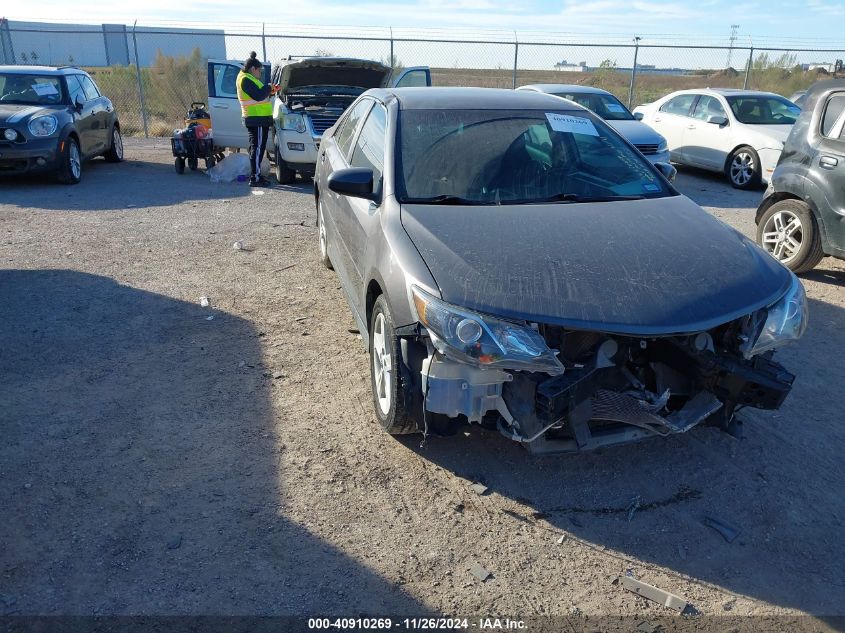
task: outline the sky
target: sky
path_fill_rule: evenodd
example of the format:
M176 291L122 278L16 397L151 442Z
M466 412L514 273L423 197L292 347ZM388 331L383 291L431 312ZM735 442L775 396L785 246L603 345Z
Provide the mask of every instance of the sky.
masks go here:
M845 0L805 0L801 2L777 0L573 0L434 0L366 0L350 3L343 0L315 0L292 2L253 2L237 3L227 0L152 0L105 3L100 0L39 0L36 10L27 9L23 2L12 4L13 11L3 16L13 20L59 20L89 23L133 23L199 21L225 24L231 29L238 23L285 25L332 25L354 31L363 26L385 27L390 26L416 30L453 29L475 33L485 30L601 35L618 42L639 35L659 42L673 40L686 43L726 43L733 24L737 25L738 44L780 44L845 47Z

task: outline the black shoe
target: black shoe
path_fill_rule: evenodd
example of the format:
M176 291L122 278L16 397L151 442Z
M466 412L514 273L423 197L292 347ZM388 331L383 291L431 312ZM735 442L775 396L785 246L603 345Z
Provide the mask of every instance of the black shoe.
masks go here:
M262 176L258 178L258 186L264 187L268 187L271 186L271 182L267 179Z
M254 187L263 186L261 183L260 179L254 178L250 178L248 183L250 187Z

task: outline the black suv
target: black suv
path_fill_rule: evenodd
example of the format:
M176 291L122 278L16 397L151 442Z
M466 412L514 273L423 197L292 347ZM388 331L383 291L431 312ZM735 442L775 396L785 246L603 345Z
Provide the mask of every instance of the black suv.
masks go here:
M807 91L802 112L792 129L766 192L756 214L757 242L778 260L796 273L806 272L814 268L825 255L845 259L845 116L845 79L818 82Z
M81 180L83 160L102 154L109 162L123 161L123 146L117 114L111 101L101 94L95 83L87 73L75 67L0 66L0 176L53 171L61 183L76 184Z

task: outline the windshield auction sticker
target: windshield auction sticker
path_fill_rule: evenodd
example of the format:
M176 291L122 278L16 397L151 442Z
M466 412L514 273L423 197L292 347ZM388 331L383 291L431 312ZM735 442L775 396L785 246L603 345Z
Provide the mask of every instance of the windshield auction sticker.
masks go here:
M545 113L551 127L554 131L595 136L599 135L593 123L587 118L571 116L555 113Z
M47 96L59 94L57 88L51 83L35 83L31 86L38 96Z

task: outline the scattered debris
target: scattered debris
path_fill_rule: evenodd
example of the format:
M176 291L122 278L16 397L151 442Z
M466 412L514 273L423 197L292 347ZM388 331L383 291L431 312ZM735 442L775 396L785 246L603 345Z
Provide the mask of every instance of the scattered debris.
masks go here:
M300 317L298 317L294 319L294 320L298 322L302 322L308 319L310 317L304 316Z
M488 489L485 485L475 482L470 487L471 490L480 496L484 495Z
M636 511L638 509L641 507L641 499L639 495L633 497L628 507L627 516L627 520L630 524Z
M572 616L580 616L582 612L580 608L576 606L571 606L569 609L569 614Z
M735 597L722 605L723 610L726 611L732 611L735 606L737 601Z
M239 362L238 367L241 368L245 367L246 366L246 362L242 360L242 361Z
M252 195L258 196L262 196L266 193L264 191L258 190L253 189L251 192Z
M208 307L209 305L209 301L208 297L204 296L200 296L200 303L201 307Z
M25 483L24 486L25 489L30 489L32 488L32 484L30 483Z
M635 630L641 633L659 633L663 630L663 626L660 624L652 624L646 621L640 621Z
M567 537L565 534L563 535L561 535L557 540L557 544L561 544L564 543Z
M687 602L678 596L638 580L628 575L619 577L619 581L623 588L636 594L670 608L676 611L680 614L687 608Z
M319 451L321 453L327 453L333 451L333 448L331 447L323 447L325 448L320 448Z
M277 380L286 377L286 374L280 371L279 371L272 373L272 377Z
M244 246L242 241L238 240L239 241L234 242L232 247L233 249L238 251L243 250Z
M477 564L470 569L470 573L477 578L480 582L484 582L492 577L492 573L484 568Z
M279 272L287 270L292 268L296 266L298 264L291 264L281 268L274 272Z
M465 507L463 503L457 503L453 508L455 512L463 514Z
M347 331L352 334L360 334L360 330L356 328L348 328L348 330Z
M732 543L742 531L737 527L732 525L722 520L707 514L702 520L703 524L714 529L719 532L728 543Z
M182 534L176 534L168 540L167 544L167 548L171 550L176 549L180 547L182 542Z

